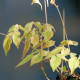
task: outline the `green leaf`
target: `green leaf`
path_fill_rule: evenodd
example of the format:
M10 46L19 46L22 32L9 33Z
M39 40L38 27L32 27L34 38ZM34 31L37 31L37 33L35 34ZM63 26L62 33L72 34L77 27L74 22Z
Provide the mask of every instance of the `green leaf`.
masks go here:
M23 35L21 37L21 41L24 37L25 38L31 35L32 34L32 30L30 31L25 31Z
M46 40L41 40L43 41L40 41L37 45L33 47L33 51L34 50L40 46L41 46L41 43L42 45L45 41Z
M25 31L30 31L31 30L34 23L35 22L30 22L26 24L25 27Z
M50 24L44 24L43 27L44 31L52 31L52 29L55 33L55 28Z
M19 24L19 29L22 29L20 30L25 31L25 29L20 25Z
M31 42L33 45L33 47L37 45L39 43L39 39L38 35L35 35L31 37Z
M55 56L55 55L51 58L50 63L50 65L53 71L53 73L56 69L61 63L61 58Z
M40 22L35 22L34 24L39 30L40 33L42 31L42 27L43 27Z
M49 51L43 50L41 52L42 57L43 56L47 56L49 53Z
M39 52L38 54L34 55L31 60L31 66L38 63L42 61L43 57Z
M78 42L70 40L65 40L63 41L62 41L60 45L64 45L62 46L67 45L72 45L77 46L78 44Z
M13 42L18 49L21 39L20 38L20 31L19 33L18 31L14 33L12 37L13 41Z
M3 47L5 52L6 57L8 52L10 50L10 46L12 42L12 39L10 37L6 36L3 43Z
M33 52L29 55L26 56L16 67L16 68L20 66L21 66L26 63L32 58L33 54L35 54L41 51L40 49L38 50Z
M64 49L62 49L60 54L57 54L57 56L66 61L67 61L69 60L65 57L68 55L70 55L70 49L66 48Z
M30 47L30 45L31 41L30 43L30 37L25 40L24 48L22 56L22 60L24 58L28 51Z
M46 42L50 40L53 36L53 31L45 31L47 32L43 32L43 35Z
M18 24L11 26L11 27L8 32L17 32L19 29L19 25Z
M77 57L72 57L70 58L68 64L69 62L69 67L71 70L71 75L73 73L75 69L79 66L79 59L78 61Z
M51 40L49 41L48 41L45 43L44 44L42 47L42 49L50 47L54 45L55 43L56 42Z
M57 56L66 61L68 61L68 60L65 56L64 54L57 54ZM69 55L69 54L68 53L68 55Z
M51 51L47 57L44 58L47 59L48 59L54 55L59 54L57 53L61 52L62 49L64 49L64 47L57 47Z

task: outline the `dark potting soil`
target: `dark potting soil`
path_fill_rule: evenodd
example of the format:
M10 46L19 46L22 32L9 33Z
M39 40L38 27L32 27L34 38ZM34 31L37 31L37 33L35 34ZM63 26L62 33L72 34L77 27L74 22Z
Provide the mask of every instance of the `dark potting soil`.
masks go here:
M75 78L77 77L68 76L66 80L80 80L80 79ZM59 75L58 77L57 75L56 80L62 80Z

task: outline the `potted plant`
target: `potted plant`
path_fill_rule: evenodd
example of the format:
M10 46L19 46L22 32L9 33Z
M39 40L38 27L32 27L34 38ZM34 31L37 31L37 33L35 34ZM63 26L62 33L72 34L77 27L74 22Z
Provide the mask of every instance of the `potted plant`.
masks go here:
M72 79L78 80L80 79L80 75L76 75L74 72L76 68L80 68L80 55L77 59L76 54L77 53L73 53L70 49L70 45L77 46L78 44L78 42L74 41L68 39L65 27L64 20L64 16L63 14L63 19L59 10L59 8L57 4L56 6L55 0L50 0L50 4L51 4L56 7L57 10L61 19L63 27L63 39L58 46L56 46L56 42L53 40L52 39L53 36L55 32L55 28L50 24L47 21L47 7L49 4L48 0L44 0L45 10L45 15L46 23L40 23L39 21L35 22L34 21L30 22L29 22L24 26L26 27L22 27L22 26L17 24L10 27L10 29L9 29L7 34L5 36L3 43L3 47L4 49L6 57L7 55L7 54L10 49L10 47L12 43L13 42L18 49L20 45L20 43L23 43L24 45L24 47L22 55L21 61L16 67L16 68L23 65L24 64L31 60L31 62L30 66L34 66L32 65L39 63L41 64L41 68L47 80L51 80L47 77L47 75L44 70L42 63L43 61L49 63L54 73L55 69L59 74L59 76L55 79L58 80L74 80ZM41 6L41 11L42 9L42 5L39 0L33 0L32 3L33 4L37 3L38 4ZM51 52L49 48L51 47L54 46L53 50ZM31 53L27 54L27 53L29 50L30 49L32 50ZM5 34L1 33L0 34L4 35ZM69 56L70 58L67 57ZM65 66L64 64L65 62Z

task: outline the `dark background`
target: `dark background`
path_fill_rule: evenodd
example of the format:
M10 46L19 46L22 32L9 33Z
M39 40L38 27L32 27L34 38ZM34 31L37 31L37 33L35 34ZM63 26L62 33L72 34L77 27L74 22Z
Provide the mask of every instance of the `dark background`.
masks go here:
M23 27L27 22L34 21L39 21L43 23L45 22L44 10L44 8L42 12L40 9L40 6L36 4L31 6L31 4L32 0L0 0L0 32L2 32L6 34L8 30L12 25L17 24L21 24ZM21 47L17 50L15 46L13 45L11 45L11 50L9 52L7 57L6 57L2 46L3 44L3 42L4 36L0 35L0 80L46 80L44 76L40 67L40 64L37 64L31 67L28 65L31 63L28 63L16 69L15 68L16 65L20 62L22 50L24 48L20 46ZM66 28L67 34L69 39L77 41L80 43L80 0L56 0L56 4L60 6L59 7L62 15L63 9L65 9L66 15L65 19L66 21ZM62 39L62 24L60 18L56 9L54 6L50 5L47 9L48 13L48 23L52 24L55 27L56 31L56 32L53 39L56 40L56 45L58 45ZM56 71L53 73L51 68L50 68L49 64L44 63L44 65L43 65L48 76L51 80L55 80L57 74ZM71 51L74 52L78 54L77 57L80 53L80 44L76 47L71 47ZM76 71L77 72L79 72L78 68ZM43 0L39 0L42 2L43 4Z

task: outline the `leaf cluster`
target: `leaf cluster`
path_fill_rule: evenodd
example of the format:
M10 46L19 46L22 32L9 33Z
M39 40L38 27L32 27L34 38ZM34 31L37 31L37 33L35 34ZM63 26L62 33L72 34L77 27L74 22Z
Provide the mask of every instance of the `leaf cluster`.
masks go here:
M69 50L71 49L65 46L70 45L72 45L77 46L78 44L78 42L70 40L66 40L61 42L60 45L52 49L54 50L50 51L49 48L50 47L55 46L55 41L51 40L53 36L55 31L54 27L50 24L46 23L48 24L42 24L39 22L30 22L26 24L25 27L21 27L23 26L17 24L12 26L11 27L8 32L4 39L3 46L5 53L6 57L7 55L7 54L10 49L12 43L14 43L14 44L18 49L20 45L20 43L23 43L24 44L24 48L23 50L21 62L15 67L17 67L21 66L26 63L30 60L31 60L31 64L30 64L31 66L38 63L42 61L46 61L50 63L51 69L52 67L53 73L61 64L62 60L67 61L69 65L70 71L71 69L71 74L73 73L75 69L79 66L79 61L80 59L75 56L77 55ZM31 47L32 51L32 52L27 55L28 52ZM66 56L69 55L70 57L70 59L67 59ZM23 33L21 32L19 31L23 31Z

